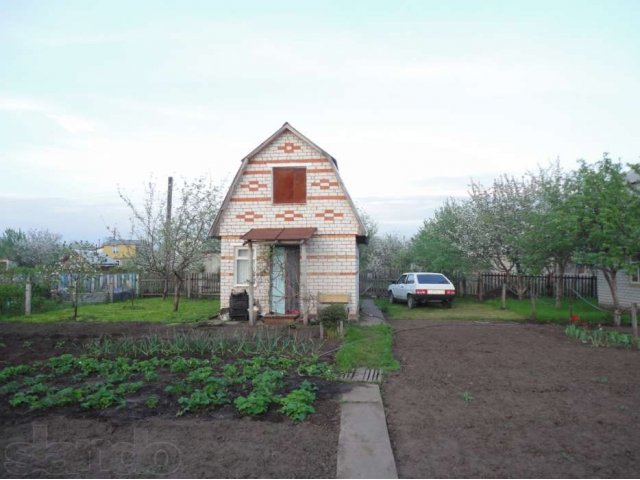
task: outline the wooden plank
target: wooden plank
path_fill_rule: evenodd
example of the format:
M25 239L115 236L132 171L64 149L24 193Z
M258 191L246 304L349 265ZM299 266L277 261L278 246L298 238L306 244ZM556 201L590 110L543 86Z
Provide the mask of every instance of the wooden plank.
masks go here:
M320 293L319 296L319 303L324 304L348 304L350 298L348 294L330 294Z

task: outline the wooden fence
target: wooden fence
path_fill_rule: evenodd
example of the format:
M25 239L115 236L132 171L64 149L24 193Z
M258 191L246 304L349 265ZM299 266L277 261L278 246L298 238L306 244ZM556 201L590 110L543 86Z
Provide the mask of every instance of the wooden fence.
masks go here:
M513 275L508 277L504 274L488 273L481 274L484 292L494 292L501 289L503 283L507 283L507 285L514 294L518 289L525 292L527 296L532 293L538 297L551 297L555 296L556 282L563 281L563 296L566 298L576 298L576 293L583 297L597 298L597 277L586 275L566 275L563 277L551 275L530 275L519 277ZM467 293L473 295L477 295L478 281L471 281L471 286L475 289L474 293ZM462 284L464 279L457 278L456 280ZM466 281L468 286L470 282Z
M597 276L569 275L562 277L550 275L528 275L517 277L512 275L508 279L504 274L492 273L483 273L478 275L468 276L457 275L449 277L455 286L458 296L477 296L479 292L479 279L482 283L482 289L485 294L497 293L505 281L512 292L517 291L518 284L527 297L532 292L539 297L553 297L555 293L555 284L559 281L563 281L563 297L572 299L576 296L575 292L584 297L597 298ZM365 296L386 297L389 284L399 278L400 274L391 278L387 276L379 277L371 272L360 272L360 294Z
M219 297L220 293L220 275L212 273L190 273L185 277L180 290L182 296L189 298L196 298ZM166 284L169 295L173 295L175 284L175 280L172 276L168 281L162 277L142 276L139 280L139 295L145 297L162 296Z
M135 273L106 273L94 275L87 275L82 277L81 292L86 293L108 292L111 287L115 293L135 291L138 296L148 297L159 296L163 294L165 283L164 278ZM202 298L220 295L220 274L196 273L186 274L181 290L181 295L190 298ZM68 289L73 283L73 276L61 273L58 278L57 289L62 290ZM168 283L168 291L171 296L174 291L175 280L172 276Z
M108 273L80 275L80 291L86 293L107 292L111 287L115 292L132 291L137 291L138 286L139 274L131 272L127 273ZM74 275L67 273L60 273L57 278L57 291L69 289L74 283Z

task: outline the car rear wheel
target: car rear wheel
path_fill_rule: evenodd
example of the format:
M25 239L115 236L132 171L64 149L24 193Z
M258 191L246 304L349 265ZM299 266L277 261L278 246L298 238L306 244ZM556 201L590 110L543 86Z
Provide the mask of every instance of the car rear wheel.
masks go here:
M415 308L416 304L416 302L414 298L410 295L408 295L407 300L407 305L409 309L411 309Z
M392 291L389 291L388 294L388 300L390 304L391 304L395 303L395 299Z

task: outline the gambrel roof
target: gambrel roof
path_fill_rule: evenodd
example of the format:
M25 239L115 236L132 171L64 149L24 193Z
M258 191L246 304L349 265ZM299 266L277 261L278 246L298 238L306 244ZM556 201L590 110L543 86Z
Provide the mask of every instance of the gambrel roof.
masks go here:
M220 224L223 213L229 205L232 196L241 181L243 172L246 168L250 160L264 150L285 132L289 132L319 151L321 155L328 160L334 172L340 187L342 189L358 225L357 239L359 243L366 242L366 229L350 196L339 174L337 166L337 162L334 157L306 137L293 127L287 121L278 130L243 158L241 165L236 174L215 219L209 232L209 237L220 237Z

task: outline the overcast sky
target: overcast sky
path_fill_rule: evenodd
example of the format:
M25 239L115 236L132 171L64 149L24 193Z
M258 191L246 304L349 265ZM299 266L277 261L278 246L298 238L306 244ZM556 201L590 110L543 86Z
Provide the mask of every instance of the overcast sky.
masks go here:
M377 220L382 230L411 236L447 196L465 196L470 177L486 183L501 173L519 175L557 158L569 169L579 157L595 161L606 151L631 163L640 157L640 1L387 1L286 2L268 1L24 1L0 0L0 228L46 228L69 239L96 241L107 236L106 225L128 231L128 214L118 196L118 187L135 196L151 174L163 185L168 175L191 178L204 173L229 182L243 157L287 121L338 159L341 174L354 200Z

